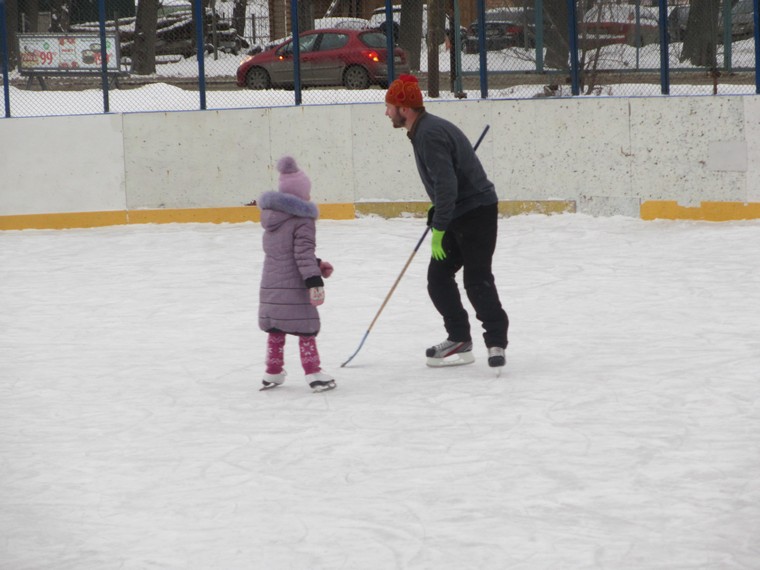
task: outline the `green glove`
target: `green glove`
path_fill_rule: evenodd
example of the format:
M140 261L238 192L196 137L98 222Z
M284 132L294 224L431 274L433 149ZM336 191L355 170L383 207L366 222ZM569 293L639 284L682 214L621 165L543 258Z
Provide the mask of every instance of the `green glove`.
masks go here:
M432 228L432 257L436 260L443 260L447 257L443 247L442 242L445 231Z

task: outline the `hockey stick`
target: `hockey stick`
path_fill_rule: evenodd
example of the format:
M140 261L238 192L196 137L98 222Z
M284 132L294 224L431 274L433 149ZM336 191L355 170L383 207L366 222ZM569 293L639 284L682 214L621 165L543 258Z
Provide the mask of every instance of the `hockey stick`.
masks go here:
M396 288L411 262L431 228L428 225L416 245L390 290L386 296L380 308L373 319L363 337L356 351L344 362L340 366L341 368L346 366L359 352L363 346L370 332ZM490 124L486 126L473 148L476 152L490 127Z

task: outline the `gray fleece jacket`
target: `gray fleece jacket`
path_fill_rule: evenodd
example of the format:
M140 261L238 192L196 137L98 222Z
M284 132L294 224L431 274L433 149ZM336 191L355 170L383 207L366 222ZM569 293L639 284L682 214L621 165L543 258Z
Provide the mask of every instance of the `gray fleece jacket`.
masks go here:
M417 167L425 189L435 209L432 224L435 229L447 230L452 220L479 206L490 205L498 201L493 183L489 180L469 140L459 128L449 121L424 111L417 119L408 135L412 143Z

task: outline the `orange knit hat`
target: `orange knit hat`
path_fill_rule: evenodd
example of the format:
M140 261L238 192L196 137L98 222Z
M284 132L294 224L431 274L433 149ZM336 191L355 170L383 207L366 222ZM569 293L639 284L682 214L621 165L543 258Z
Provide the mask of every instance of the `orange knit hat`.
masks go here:
M411 75L403 74L391 83L387 91L385 98L386 103L392 104L397 107L405 107L415 109L423 108L423 99L417 78Z

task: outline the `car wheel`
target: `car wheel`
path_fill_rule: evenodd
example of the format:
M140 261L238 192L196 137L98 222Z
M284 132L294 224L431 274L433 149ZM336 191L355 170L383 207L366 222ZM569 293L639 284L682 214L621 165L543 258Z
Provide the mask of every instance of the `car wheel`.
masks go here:
M365 89L369 87L370 83L369 75L366 69L360 66L351 66L345 70L343 77L343 84L348 89Z
M260 67L253 67L246 73L246 85L248 88L257 90L268 89L271 87L271 82L270 77L267 71Z

